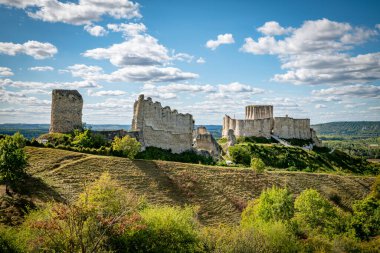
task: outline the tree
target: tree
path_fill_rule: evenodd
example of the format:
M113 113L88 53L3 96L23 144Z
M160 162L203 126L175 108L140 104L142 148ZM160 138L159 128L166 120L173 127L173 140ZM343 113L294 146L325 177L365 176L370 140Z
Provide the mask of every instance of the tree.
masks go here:
M329 233L334 231L336 227L337 223L338 215L332 204L330 203L315 190L313 189L307 189L302 192L296 199L294 204L296 212L295 213L295 218L304 228L308 229L316 230L319 232Z
M294 210L292 194L285 188L282 189L274 186L271 188L263 191L258 199L249 202L246 208L242 214L242 226L248 226L254 224L254 222L259 221L265 222L280 221L285 221L291 219L293 216Z
M252 157L251 160L251 167L254 171L256 175L257 174L264 172L265 168L265 163L261 160L263 159Z
M27 157L23 149L25 142L20 134L16 134L12 137L7 135L4 139L0 140L0 179L5 183L6 187L6 193L10 194L9 190L9 186L10 186L25 175L25 170L27 163Z
M87 129L82 132L78 130L74 130L74 138L72 142L73 145L76 146L87 148L99 148L107 143L106 142L104 138L104 137L99 134L97 134L93 133L90 129Z
M140 151L141 145L136 139L127 135L122 138L118 137L115 137L112 143L112 147L114 151L118 151L124 156L128 157L129 159L133 159L137 154Z

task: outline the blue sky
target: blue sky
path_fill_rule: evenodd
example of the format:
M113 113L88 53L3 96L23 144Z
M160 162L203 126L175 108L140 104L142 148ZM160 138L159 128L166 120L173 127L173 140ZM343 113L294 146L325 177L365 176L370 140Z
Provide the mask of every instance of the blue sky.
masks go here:
M312 123L339 121L380 120L380 34L379 1L170 1L86 0L74 1L52 0L0 0L0 123L49 123L50 117L51 89L79 89L84 99L83 121L94 124L131 124L133 102L140 93L182 112L193 114L197 124L221 124L224 113L243 119L244 106L250 104L273 104L275 117L287 115L297 118L310 118Z

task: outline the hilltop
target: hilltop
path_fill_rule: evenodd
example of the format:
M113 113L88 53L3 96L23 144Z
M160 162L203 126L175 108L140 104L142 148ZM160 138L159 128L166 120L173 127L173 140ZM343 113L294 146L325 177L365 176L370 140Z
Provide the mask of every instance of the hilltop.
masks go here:
M185 205L187 204L199 206L199 219L204 224L213 224L222 223L235 224L239 221L241 212L248 200L258 197L263 189L275 185L289 188L295 195L308 188L315 188L328 198L338 200L341 207L349 209L353 201L363 198L370 190L370 186L374 181L374 177L354 176L346 176L297 172L268 172L264 174L256 175L250 168L231 168L162 161L130 160L126 158L92 155L56 149L29 147L25 147L29 158L29 165L27 171L32 177L25 182L24 187L29 199L33 201L37 206L50 200L63 201L68 201L82 191L85 184L93 181L98 178L103 171L109 171L112 177L119 181L122 186L146 197L149 202L153 204Z
M346 122L333 122L321 124L312 125L311 127L316 131L318 135L335 135L352 136L357 138L361 138L376 137L380 136L380 121L350 121Z

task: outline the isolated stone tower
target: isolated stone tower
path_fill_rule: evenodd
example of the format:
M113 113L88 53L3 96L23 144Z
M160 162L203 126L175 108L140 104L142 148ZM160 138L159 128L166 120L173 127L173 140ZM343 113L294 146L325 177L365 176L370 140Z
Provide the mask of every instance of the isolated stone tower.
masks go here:
M77 128L82 128L82 116L83 100L81 94L76 90L61 90L57 89L52 91L51 121L49 133L68 133L72 131Z

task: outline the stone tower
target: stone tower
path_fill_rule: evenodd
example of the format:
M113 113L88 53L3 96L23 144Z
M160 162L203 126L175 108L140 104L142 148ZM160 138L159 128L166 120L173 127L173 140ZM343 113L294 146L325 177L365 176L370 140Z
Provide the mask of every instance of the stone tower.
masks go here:
M250 105L245 107L245 119L248 120L262 119L273 118L273 106L271 105Z
M83 100L81 94L76 90L62 90L56 89L52 91L51 119L49 133L68 133L72 131L77 128L82 128L82 116Z

